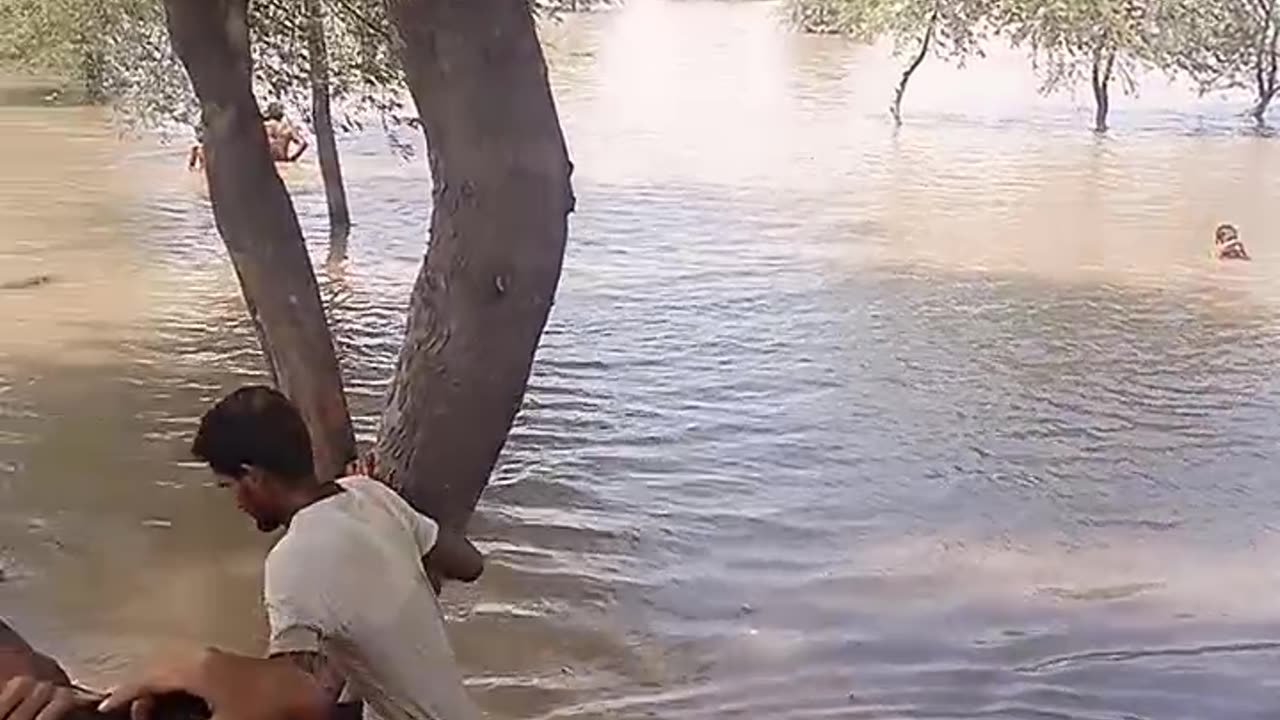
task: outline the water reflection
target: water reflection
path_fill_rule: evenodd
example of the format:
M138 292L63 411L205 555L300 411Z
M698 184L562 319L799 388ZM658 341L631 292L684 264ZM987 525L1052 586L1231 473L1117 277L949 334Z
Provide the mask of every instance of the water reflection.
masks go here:
M1114 138L1092 137L1085 108L1072 98L1038 99L1025 65L999 50L962 74L931 63L911 92L908 127L893 134L882 117L896 64L883 49L780 32L773 4L635 1L619 12L569 19L550 29L553 75L577 165L579 203L563 288L524 410L474 528L493 560L481 586L450 596L458 654L482 702L497 717L1256 717L1274 707L1273 525L1280 496L1269 481L1277 450L1277 257L1266 236L1279 156L1273 142L1243 133L1223 98L1198 99L1154 79L1118 109ZM209 215L203 185L181 168L181 149L118 141L91 112L32 108L0 108L0 277L51 272L58 282L0 298L0 558L11 581L0 584L0 608L89 680L109 682L127 661L166 645L205 640L252 651L261 643L258 566L266 545L185 457L185 442L203 405L234 384L261 377L253 337ZM422 160L400 163L373 134L343 144L356 224L345 268L317 267L363 435L371 435L423 246L430 193ZM325 258L325 211L317 172L304 166L286 177L317 259ZM1213 225L1237 221L1258 261L1229 267L1206 261Z

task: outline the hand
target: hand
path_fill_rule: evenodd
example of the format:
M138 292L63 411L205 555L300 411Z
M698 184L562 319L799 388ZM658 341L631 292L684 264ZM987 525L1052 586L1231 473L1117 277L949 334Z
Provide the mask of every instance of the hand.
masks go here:
M98 708L103 713L130 706L132 720L146 720L154 706L156 696L169 693L184 692L204 700L212 713L212 720L321 720L327 717L329 706L315 681L308 675L286 661L251 658L208 649L156 664L139 679L115 688Z
M156 702L156 696L184 692L208 701L205 688L207 671L214 650L201 650L174 656L154 664L138 678L113 688L97 707L100 713L110 713L129 706L131 720L149 720Z
M30 677L23 676L10 679L0 691L0 720L58 720L72 710L79 704L72 689L64 686L56 686L47 682L39 682Z

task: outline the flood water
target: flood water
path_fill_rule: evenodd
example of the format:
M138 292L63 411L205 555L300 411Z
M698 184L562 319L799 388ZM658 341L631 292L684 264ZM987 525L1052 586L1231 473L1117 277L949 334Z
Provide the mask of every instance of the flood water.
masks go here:
M962 72L928 63L907 100L908 126L893 134L884 113L897 65L885 50L787 33L773 4L635 1L618 12L567 19L547 30L552 73L577 171L578 205L563 285L522 416L472 529L491 559L480 585L447 593L456 648L476 696L495 718L1259 718L1276 714L1280 649L1280 486L1274 480L1280 452L1280 249L1273 232L1280 177L1280 142L1245 131L1241 99L1201 98L1151 77L1138 98L1117 98L1112 137L1088 134L1087 96L1041 99L1025 62L999 49ZM267 543L184 454L204 405L237 384L261 379L256 348L200 182L183 170L183 146L117 137L94 110L0 107L0 282L47 273L51 283L0 295L0 611L89 683L108 683L133 661L165 648L205 641L250 652L261 649L260 566ZM404 163L373 133L342 144L357 227L346 267L319 271L362 431L371 435L424 242L430 186L421 158ZM308 165L285 176L320 260L326 221L318 172ZM1208 261L1208 241L1218 220L1236 221L1257 261L1234 266Z

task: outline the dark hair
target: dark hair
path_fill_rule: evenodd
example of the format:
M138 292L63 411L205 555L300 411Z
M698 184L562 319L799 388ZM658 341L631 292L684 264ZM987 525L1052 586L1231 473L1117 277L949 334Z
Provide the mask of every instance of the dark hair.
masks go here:
M287 482L298 483L315 478L311 439L299 410L281 393L266 386L249 386L237 390L218 403L203 416L191 449L194 456L208 464L215 473L240 479L253 467L270 472Z
M278 102L271 102L268 105L264 113L264 118L268 120L278 121L284 119L284 109L282 104Z

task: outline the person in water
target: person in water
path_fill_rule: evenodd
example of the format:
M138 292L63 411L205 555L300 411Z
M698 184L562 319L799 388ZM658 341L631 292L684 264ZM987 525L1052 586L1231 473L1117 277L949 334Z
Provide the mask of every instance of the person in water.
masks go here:
M274 161L278 163L294 163L309 149L309 143L300 131L293 127L285 117L283 106L277 102L272 102L265 110L263 116L263 128L267 138L269 150ZM189 171L201 171L205 168L206 160L203 127L197 129L197 137L188 154L187 166Z
M1239 232L1233 224L1222 224L1215 231L1215 243L1213 253L1215 258L1221 260L1252 260L1239 237Z
M204 131L202 126L196 128L196 140L189 152L187 166L189 171L194 172L203 170L206 162L204 146Z
M316 477L310 437L299 411L277 390L253 385L234 392L213 407L202 420L192 446L192 454L209 465L220 485L232 491L239 508L251 517L262 532L286 530L265 561L264 598L269 623L268 662L289 665L309 674L330 705L337 702L345 684L364 703L366 720L476 720L482 715L466 692L448 640L435 589L435 577L472 582L483 572L483 558L463 536L451 533L417 511L386 485L361 474L334 481ZM168 670L164 667L112 694L103 709L118 708L147 697Z
M271 155L276 162L294 163L305 153L309 146L308 142L302 134L287 121L282 104L273 102L268 105L264 113L264 126Z

